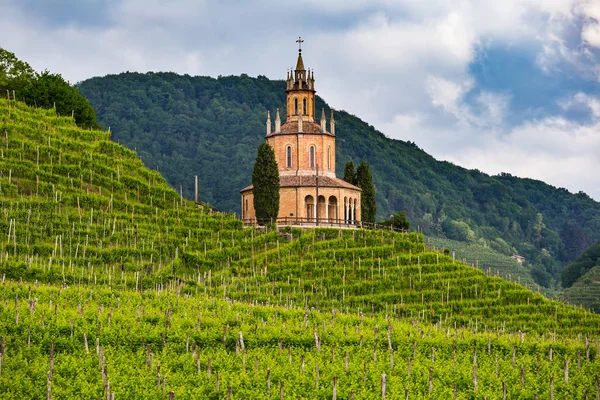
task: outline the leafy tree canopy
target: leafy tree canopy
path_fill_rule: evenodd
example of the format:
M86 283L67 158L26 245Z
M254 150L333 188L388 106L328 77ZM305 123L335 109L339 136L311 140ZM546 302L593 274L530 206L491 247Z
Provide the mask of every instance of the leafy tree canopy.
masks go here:
M21 90L25 85L27 81L33 79L35 76L35 72L28 63L20 60L12 53L0 47L0 90L4 93L8 90Z
M406 213L407 212L403 210L391 215L389 220L386 220L382 222L383 225L387 225L392 227L396 229L406 230L410 230L411 226L411 222Z
M44 108L51 108L55 106L59 115L73 115L77 124L82 127L99 129L100 127L97 121L95 111L86 98L81 95L78 89L63 79L60 74L55 74L45 71L38 73L34 71L28 63L20 60L12 53L0 47L0 93L7 93L12 96L13 91L17 99L24 100L27 104Z

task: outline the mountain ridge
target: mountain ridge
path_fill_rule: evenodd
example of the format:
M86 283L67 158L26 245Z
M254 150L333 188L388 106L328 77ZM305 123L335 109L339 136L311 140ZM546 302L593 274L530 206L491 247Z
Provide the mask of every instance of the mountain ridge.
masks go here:
M378 219L384 219L397 210L406 210L414 226L419 226L426 234L488 246L505 255L519 254L525 257L530 270L537 282L545 286L555 285L565 264L574 259L593 241L600 238L600 204L587 196L572 194L534 180L524 180L505 174L490 176L478 170L469 170L446 161L438 161L413 143L387 137L371 125L348 113L335 110L338 177L342 175L344 162L353 159L356 163L365 160L370 164L377 193ZM172 186L180 189L190 199L193 194L193 175L199 175L202 200L224 211L239 211L239 190L248 184L257 146L264 140L266 112L280 108L284 117L285 81L271 81L263 76L194 77L172 73L123 73L94 78L80 83L79 89L96 109L100 122L112 128L114 140L136 149L150 169L158 168ZM317 115L322 107L328 116L331 107L317 95L316 103ZM569 230L577 233L577 243L569 243Z

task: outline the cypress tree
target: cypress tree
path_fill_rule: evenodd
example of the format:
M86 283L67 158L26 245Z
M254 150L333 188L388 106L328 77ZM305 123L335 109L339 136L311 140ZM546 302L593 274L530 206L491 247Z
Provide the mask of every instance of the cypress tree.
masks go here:
M356 178L356 185L362 189L361 200L361 217L362 221L374 223L376 215L376 208L375 189L372 181L372 177L369 166L364 160L357 169Z
M253 201L257 219L262 220L273 219L277 218L279 210L280 195L279 174L278 167L273 148L265 142L259 146L252 176L253 192Z
M353 161L349 161L345 164L344 171L344 176L343 180L351 184L356 185L356 176Z

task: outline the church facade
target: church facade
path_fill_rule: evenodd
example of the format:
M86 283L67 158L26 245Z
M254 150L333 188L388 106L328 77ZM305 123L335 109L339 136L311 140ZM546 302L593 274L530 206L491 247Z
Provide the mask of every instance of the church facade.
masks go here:
M321 110L319 123L316 122L315 109L315 100L314 73L305 69L302 56L300 49L294 72L287 73L286 120L282 125L278 108L276 112L274 128L268 111L266 126L266 141L274 149L280 176L280 204L278 218L279 222L288 224L303 223L327 225L332 224L345 224L352 225L361 221L361 189L336 177L335 126L333 110L327 125L325 111ZM253 202L253 189L252 185L241 190L242 210L242 220L251 223L256 219Z

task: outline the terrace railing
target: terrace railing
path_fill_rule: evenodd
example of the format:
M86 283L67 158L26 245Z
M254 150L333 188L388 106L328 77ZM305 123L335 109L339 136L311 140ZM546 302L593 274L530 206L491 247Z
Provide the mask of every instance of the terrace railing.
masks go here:
M275 224L279 226L292 226L312 228L318 227L348 229L358 229L360 228L367 229L388 230L402 233L406 233L410 231L387 225L366 222L341 219L325 218L313 218L291 217L281 217L270 219L243 219L244 224L254 226L258 225Z

